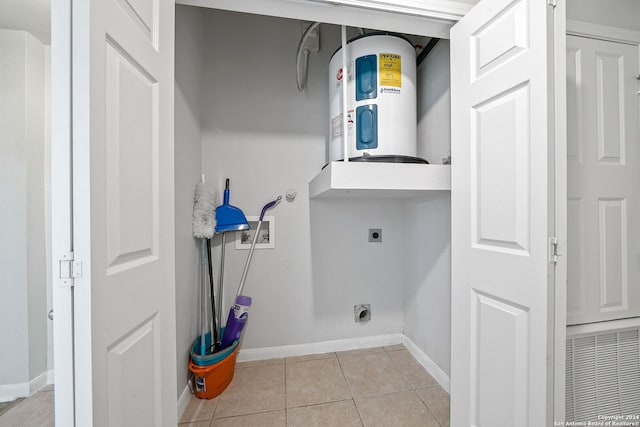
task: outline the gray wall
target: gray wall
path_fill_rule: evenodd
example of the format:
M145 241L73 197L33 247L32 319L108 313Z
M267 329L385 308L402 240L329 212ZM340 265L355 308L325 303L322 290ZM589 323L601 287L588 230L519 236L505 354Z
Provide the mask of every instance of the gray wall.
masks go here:
M45 129L44 146L44 166L43 171L45 179L44 186L44 192L45 196L44 209L45 221L46 263L47 312L53 308L52 283L52 264L51 241L51 230L52 226L51 219L51 120L51 46L46 44L44 48L45 58L45 110L44 125ZM47 343L47 369L52 371L54 367L53 352L53 321L47 321L47 334L48 338Z
M408 224L412 224L412 230L409 236L407 263L409 267L404 296L404 333L448 375L450 374L450 298L451 276L451 223L450 192L442 192L425 201L408 205ZM440 40L418 69L418 155L435 164L440 164L443 158L450 154L450 95L449 40Z
M321 29L321 52L311 56L307 90L303 94L297 91L295 80L295 54L302 27L298 21L215 11L209 11L208 18L206 69L203 85L203 130L202 149L203 171L221 185L225 177L232 178L231 203L239 207L248 215L259 215L262 205L290 188L297 190L298 195L294 202L284 202L269 213L275 217L275 249L256 251L247 280L245 293L255 298L242 347L246 349L396 333L402 332L402 288L404 280L403 209L397 204L387 201L338 201L308 200L308 183L325 165L328 100L327 63L340 42L338 27L323 25ZM236 251L232 240L227 247L225 287L225 316L239 282L247 251ZM353 321L353 304L372 303L373 320L364 326ZM367 228L383 228L383 244L373 245L367 243Z
M204 68L203 58L206 53L201 34L206 30L204 15L197 12L201 9L181 6L176 6L175 74L175 202L176 282L177 392L179 397L186 385L189 377L188 364L188 348L197 334L198 304L198 253L196 241L193 237L191 225L194 191L196 184L200 181L201 159L201 119L200 114L201 92L200 83L203 79Z
M308 184L325 163L328 99L327 66L329 58L339 43L338 27L322 26L321 53L310 57L309 86L305 93L296 90L294 62L296 45L301 34L300 24L295 21L183 7L177 9L176 81L176 203L178 354L178 394L185 388L187 347L197 335L197 252L190 228L193 188L199 178L200 155L204 174L221 189L225 178L231 178L231 203L249 215L258 215L263 204L290 188L298 191L294 202L284 201L269 214L275 216L275 249L256 251L244 292L255 299L244 336L243 349L305 343L403 332L402 291L405 279L405 210L403 205L388 201L332 201L308 200ZM228 240L225 273L225 313L235 293L247 253L236 249L232 234ZM365 325L354 323L353 304L372 303L373 320ZM384 242L378 245L367 244L367 228L383 228ZM200 130L202 134L202 151L195 154L193 146ZM213 256L216 272L220 239L216 238Z
M2 347L0 354L0 385L14 385L27 383L47 370L47 291L46 287L44 170L45 162L45 52L43 44L25 31L0 30L0 158L0 198L6 205L0 212L0 256L2 260L3 274L0 280L0 340Z
M45 113L45 58L44 47L41 42L29 34L25 32L25 136L27 211L27 226L26 230L27 248L28 324L29 348L29 378L32 379L46 371L47 343L46 255L44 193L45 179L44 175Z

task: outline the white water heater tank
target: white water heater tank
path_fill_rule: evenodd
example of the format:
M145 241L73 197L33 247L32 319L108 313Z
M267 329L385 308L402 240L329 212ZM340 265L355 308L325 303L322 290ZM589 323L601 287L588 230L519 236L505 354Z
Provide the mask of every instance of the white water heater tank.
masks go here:
M416 56L414 46L402 36L386 33L369 33L351 39L347 46L347 87L348 155L350 159L362 159L378 157L387 158L416 157L416 133L417 119L416 90ZM342 87L345 77L342 67L342 47L334 53L329 65L330 143L329 149L330 161L344 159L343 135Z

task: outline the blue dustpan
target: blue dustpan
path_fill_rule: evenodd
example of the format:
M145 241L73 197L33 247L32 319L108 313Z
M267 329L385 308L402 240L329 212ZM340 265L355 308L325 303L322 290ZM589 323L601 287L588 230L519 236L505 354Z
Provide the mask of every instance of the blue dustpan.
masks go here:
M223 199L223 204L216 208L216 222L215 233L224 233L230 231L246 230L250 228L244 213L240 209L229 204L229 179L226 179L226 182Z

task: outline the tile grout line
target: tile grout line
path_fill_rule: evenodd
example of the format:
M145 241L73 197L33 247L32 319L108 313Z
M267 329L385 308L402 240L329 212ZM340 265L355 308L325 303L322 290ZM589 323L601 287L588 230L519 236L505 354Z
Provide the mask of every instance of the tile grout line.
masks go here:
M344 371L341 361L340 356L339 358L336 352L336 358L338 362L339 368L340 366L340 372L341 372L349 391L350 397L351 395L352 400L354 399L353 392L353 391L349 382Z
M283 410L285 411L285 423L287 419L286 388L286 364L282 363L276 363L278 364L267 365L249 366L242 369L260 368L271 367L278 367L282 366L283 370L284 392L284 408L280 409L274 409L260 410L253 412L230 415L216 418L216 414L219 408L221 400L218 400L212 416L210 422L210 427L216 419L219 420L252 415L269 413L278 411ZM214 399L221 399L223 392L219 395Z
M334 358L338 358L336 352L332 352L333 356L315 358L303 360L286 360L290 358L285 358L285 366L289 364L295 364L313 361L324 360L329 360ZM292 356L295 357L304 357L302 356Z
M315 362L327 362L327 361L333 365L333 362L337 363L344 383L347 387L349 395L348 397L334 398L329 400L318 402L311 402L290 407L286 404L286 419L288 424L288 412L290 409L294 409L312 407L322 405L351 401L354 405L352 394L336 353L332 351L331 356L306 360L287 361L286 363L292 366L304 363ZM286 371L285 373L285 381L286 379Z
M415 393L416 388L412 382L408 379L407 375L398 368L389 354L389 351L384 350L384 354L388 357L391 364L392 369L404 380L409 387L409 389L407 390L400 390L396 392L409 391L414 391ZM380 395L385 394L391 394L389 393L380 393ZM396 351L403 351L401 350L393 350Z
M6 414L12 409L16 407L21 403L27 399L24 398L18 398L10 402L6 402L9 404L1 410L0 411L0 418Z
M284 361L284 367L283 371L284 379L284 402L285 422L285 427L288 425L288 399L287 378L287 360L285 356Z
M407 351L406 347L403 349L385 350L385 352L391 361L392 362L392 366L401 376L410 387L410 390L415 391L417 390L417 388L409 378L408 375L398 369L395 364L394 361L389 354L389 353L394 352ZM413 358L412 354L411 357Z
M418 392L415 390L408 389L404 390L400 390L384 392L376 394L366 395L360 396L356 398L360 399L372 398L376 397L381 396L386 396L396 394L411 392ZM417 396L419 397L421 402L422 402L426 405L419 395Z
M355 401L355 397L353 396L353 392L351 388L351 386L344 372L340 357L338 355L336 351L336 358L342 374L346 384L347 384L351 398L351 400L357 412L362 426L365 427L365 423L359 408L358 407Z
M427 402L427 401L422 398L418 392L417 394L417 390L416 388L416 393L419 398L428 409L429 411L440 427L442 427L442 424L440 420L435 414L431 407ZM432 386L434 387L423 387L419 389L435 388L437 386Z
M217 418L213 419L212 417L211 421L220 420L224 420L232 418L244 417L247 416L263 414L277 412L281 411L283 409L270 409L266 410L261 410L256 412L244 413L236 414ZM208 420L200 420L196 421L185 421L180 423L180 424L184 424L200 422L206 421Z
M221 420L227 420L235 418L240 418L255 415L265 414L272 413L276 413L281 410L276 409L272 409L268 410L243 414L239 414L228 416L218 418L214 419L212 418L210 422L210 426L213 425L213 422ZM207 420L201 420L199 421L192 421L182 422L178 424L178 426L183 425L194 423L203 422Z
M411 387L411 391L417 396L419 400L424 406L432 417L440 427L442 427L440 421L435 415L433 411L426 401L422 399L420 395L416 390L421 389L432 388L438 386L437 384L432 386L426 387L419 387L415 386L405 373L401 372L397 369L405 380ZM402 351L402 348L397 350L391 350L394 351ZM385 351L388 353L391 351ZM415 358L411 355L414 360ZM389 394L391 393L386 393Z
M222 393L216 397L217 401L211 418L211 425L213 425L215 418L215 416L220 407L221 401L222 403L222 399L221 397Z
M342 402L346 402L354 399L351 397L349 398L326 401L314 403L310 403L297 406L294 406L286 409L294 409L305 408L322 405L337 403Z
M359 408L358 407L355 401L355 398L351 397L353 398L351 399L357 412L362 426L365 427L364 419L363 418Z
M211 417L209 421L209 426L213 425L214 420L215 418L215 414L218 409L220 402L220 397L224 390L219 395L215 397L216 401L214 409L212 412Z

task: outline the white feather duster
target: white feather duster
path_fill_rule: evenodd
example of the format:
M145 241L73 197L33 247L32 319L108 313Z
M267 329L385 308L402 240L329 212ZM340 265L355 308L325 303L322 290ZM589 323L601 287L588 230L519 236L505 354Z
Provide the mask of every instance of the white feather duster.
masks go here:
M212 185L202 182L197 184L195 189L193 213L192 224L192 229L194 237L201 239L205 238L209 239L213 237L215 230L215 219L216 195Z

